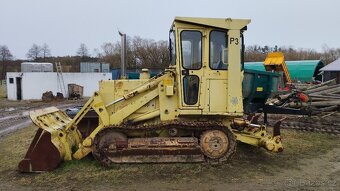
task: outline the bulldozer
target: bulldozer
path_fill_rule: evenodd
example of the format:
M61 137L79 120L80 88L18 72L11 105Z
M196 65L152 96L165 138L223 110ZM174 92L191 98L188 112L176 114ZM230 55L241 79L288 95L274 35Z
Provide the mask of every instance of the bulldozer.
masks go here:
M143 163L204 162L215 164L230 160L235 153L237 141L263 148L272 152L279 152L283 151L279 125L274 126L272 134L268 133L266 125L255 124L256 119L245 119L243 110L242 83L243 77L244 35L250 20L246 19L175 17L169 32L169 40L170 64L163 72L151 78L147 75L137 80L130 80L124 79L99 81L99 90L94 93L75 116L71 118L64 112L54 107L34 111L30 112L30 117L35 125L39 128L24 158L18 166L20 172L34 172L49 171L57 168L62 161L79 160L90 154L103 165L108 166L121 163ZM81 122L91 112L97 115L97 123L91 128L83 126Z

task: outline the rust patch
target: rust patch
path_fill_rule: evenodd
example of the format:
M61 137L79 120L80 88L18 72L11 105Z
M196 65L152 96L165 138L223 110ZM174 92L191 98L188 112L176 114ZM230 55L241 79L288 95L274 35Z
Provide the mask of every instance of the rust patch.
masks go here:
M51 134L39 128L26 154L24 159L19 163L18 167L19 171L24 172L37 172L53 170L54 169L61 163L62 159L60 158L60 154L58 150L53 144L51 141Z
M118 89L122 89L123 85L123 82L121 81L117 81L115 84L115 89L120 90Z

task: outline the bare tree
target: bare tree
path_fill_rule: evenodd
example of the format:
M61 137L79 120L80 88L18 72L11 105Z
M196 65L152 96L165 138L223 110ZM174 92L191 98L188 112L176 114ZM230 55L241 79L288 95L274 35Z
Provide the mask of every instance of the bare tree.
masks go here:
M248 62L259 61L263 62L269 52L279 51L284 53L285 59L285 60L289 61L290 60L319 60L322 56L322 54L312 49L296 49L291 46L287 47L282 46L282 47L275 46L273 47L267 46L267 45L262 47L258 45L251 45L253 46L248 46L245 51L245 61Z
M2 66L1 76L0 76L1 78L0 79L4 79L5 78L6 66L6 62L12 59L13 57L13 56L10 51L6 45L2 45L4 46L0 46L0 58Z
M114 68L119 68L120 66L120 45L117 41L117 43L104 43L101 47L102 52L101 55L101 60L104 62L110 63L111 67Z
M102 54L98 48L94 48L93 51L92 55L95 57L100 58L102 57Z
M41 47L36 44L33 44L32 47L31 47L26 55L27 57L28 58L35 61L39 58L41 57L42 49Z
M45 42L41 48L41 54L45 62L45 58L47 57L50 57L51 55L51 51L49 47Z
M102 52L103 50L103 55L105 56L112 55L116 53L117 53L118 49L117 51L117 46L115 44L111 43L105 43L101 46Z
M330 48L326 45L323 46L323 51L322 60L327 64L328 64L339 58L340 58L340 48L334 49L336 48Z
M83 43L81 43L79 49L77 51L77 55L83 58L88 57L90 56L87 46Z
M136 66L150 68L157 68L161 69L165 68L170 65L168 64L170 63L169 54L167 43L166 41L159 41L157 42L153 40L149 39L143 39L139 37L134 37L132 40L132 53L134 56L134 63Z

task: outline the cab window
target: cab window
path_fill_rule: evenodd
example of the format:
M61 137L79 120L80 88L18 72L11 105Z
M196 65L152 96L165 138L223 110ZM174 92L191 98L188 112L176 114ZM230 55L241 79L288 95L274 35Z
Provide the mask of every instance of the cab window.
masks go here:
M191 70L196 70L201 68L202 64L202 36L201 32L197 31L182 31L181 34L181 44L182 60L182 64L183 68Z
M188 75L183 78L183 84L184 102L188 105L194 105L196 104L198 100L199 86L199 80L198 76L194 75Z
M170 58L170 65L175 65L176 63L176 49L175 42L176 44L175 37L175 31L173 30L172 29L169 33L169 42Z
M227 50L227 36L226 32L213 30L210 34L210 53L209 51L210 59L210 68L216 70L226 70L228 67L227 59L228 60L227 55L228 57Z

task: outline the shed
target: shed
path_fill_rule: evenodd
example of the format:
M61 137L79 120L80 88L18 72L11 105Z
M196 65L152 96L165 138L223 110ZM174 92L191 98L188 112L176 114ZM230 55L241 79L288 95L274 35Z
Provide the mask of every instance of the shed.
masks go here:
M292 80L295 81L295 80L303 82L310 82L314 80L318 80L321 81L323 76L319 75L320 71L320 70L324 65L324 63L320 60L302 60L300 61L286 61L286 64L290 74ZM245 69L250 69L254 70L265 71L265 66L264 68L263 62L246 62L245 65Z
M323 81L327 81L332 79L336 79L337 84L340 84L340 58L336 60L320 69L320 70L323 74Z

